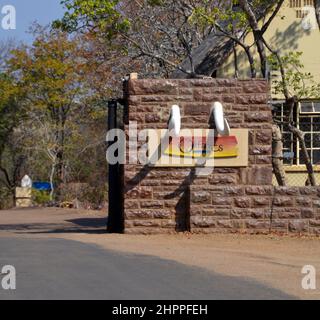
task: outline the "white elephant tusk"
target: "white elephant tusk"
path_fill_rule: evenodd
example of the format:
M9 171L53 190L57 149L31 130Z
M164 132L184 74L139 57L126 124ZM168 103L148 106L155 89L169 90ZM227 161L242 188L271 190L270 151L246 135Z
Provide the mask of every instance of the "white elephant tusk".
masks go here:
M181 118L180 107L177 105L173 105L171 109L170 117L168 123L168 128L169 132L174 134L175 136L179 136L181 129Z
M211 110L210 118L212 118L212 114L213 115L215 123L216 129L219 135L224 136L229 136L230 134L230 127L227 120L226 120L224 116L224 112L223 105L219 102L215 102Z

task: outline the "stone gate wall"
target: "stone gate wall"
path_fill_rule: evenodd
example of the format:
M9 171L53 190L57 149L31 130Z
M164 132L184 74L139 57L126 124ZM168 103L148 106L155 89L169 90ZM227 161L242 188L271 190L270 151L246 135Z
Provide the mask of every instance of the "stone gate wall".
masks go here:
M214 101L222 102L231 128L249 129L249 166L245 168L215 168L213 173L208 176L196 176L193 168L152 168L139 165L125 165L125 232L150 234L181 231L202 232L269 232L273 230L285 232L296 232L320 234L320 188L273 188L272 183L272 113L267 103L269 88L267 81L260 80L207 79L186 80L130 80L126 83L124 95L128 105L127 121L134 121L138 123L138 129L166 129L171 105L178 104L181 108L183 129L207 129L210 110Z

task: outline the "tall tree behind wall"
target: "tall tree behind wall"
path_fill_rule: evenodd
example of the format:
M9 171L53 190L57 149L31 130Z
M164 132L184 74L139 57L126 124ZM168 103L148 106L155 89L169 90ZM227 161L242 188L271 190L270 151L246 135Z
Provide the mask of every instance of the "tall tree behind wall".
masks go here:
M37 25L34 31L37 38L30 47L24 46L13 51L13 55L9 62L11 72L17 75L17 83L26 96L25 100L28 105L28 120L23 123L24 136L29 138L32 147L40 149L47 155L51 162L52 177L58 184L65 181L65 152L70 147L69 140L77 132L77 128L71 117L76 113L81 114L81 99L87 91L83 78L86 67L82 60L77 58L76 54L79 43L76 39L69 39L68 35L58 31L52 32ZM31 143L35 141L40 143Z
M194 73L192 53L209 35L215 31L212 25L202 20L194 19L195 12L200 11L207 13L214 19L217 14L230 6L232 1L211 0L205 1L183 0L172 1L166 0L105 1L103 0L85 1L63 0L62 2L66 7L67 11L63 19L54 23L55 26L71 32L78 30L100 33L103 37L109 41L109 46L119 45L123 53L133 60L141 61L141 71L145 76L168 77L177 68L186 75L192 76ZM188 59L191 66L188 70L178 66L184 59ZM110 47L106 46L105 51Z

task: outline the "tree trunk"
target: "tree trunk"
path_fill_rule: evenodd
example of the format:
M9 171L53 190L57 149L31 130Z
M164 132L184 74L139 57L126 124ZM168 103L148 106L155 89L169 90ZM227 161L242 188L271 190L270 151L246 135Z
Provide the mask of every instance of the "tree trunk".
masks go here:
M259 29L259 31L254 31L254 36L258 51L260 59L261 67L261 71L263 78L267 78L267 57L265 48L264 43L262 38L262 34Z
M253 57L250 51L250 48L246 48L248 49L245 49L245 51L247 55L250 66L250 68L251 78L253 79L257 77L257 74L255 66L255 62Z
M259 26L259 18L255 16L255 14L250 6L249 1L247 0L239 0L239 4L242 10L246 13L250 26L252 29L253 35L260 59L262 76L265 78L267 77L267 57L264 43L263 38L263 33Z
M214 34L210 34L199 46L192 51L192 57L194 62L195 70L196 75L203 75L210 76L225 63L226 59L232 54L234 40L228 38L227 36L223 37L220 35ZM179 78L186 78L187 74L181 71L181 69L186 70L191 70L190 61L188 56L179 66L169 77L174 79ZM265 17L267 13L279 0L271 0L267 3L263 2L259 5L259 12L257 15L257 20L259 21Z
M278 125L273 125L273 140L272 144L273 150L273 160L272 158L273 165L273 169L279 186L287 186L286 175L283 164L283 148L282 133Z
M55 189L54 188L54 178L56 167L56 163L52 163L51 171L50 176L50 184L51 188L50 197L50 201L53 201Z
M64 155L63 151L59 151L61 152L58 152L57 157L56 171L58 180L58 184L64 183Z
M305 139L305 133L300 130L294 126L294 119L293 121L294 110L298 102L298 100L296 96L289 98L286 99L286 103L289 108L290 112L289 119L289 131L293 133L294 137L298 139L302 150L308 174L308 181L311 186L316 186L316 181L312 163L306 146Z
M237 51L236 44L234 44L233 52L234 56L234 65L235 71L234 75L235 79L238 79L239 77L239 71L238 56Z
M12 188L14 189L11 189L12 201L14 207L16 207L16 199L17 201L16 196L16 188Z
M315 176L312 163L306 146L305 139L305 133L295 127L291 125L289 125L289 129L299 141L303 153L304 159L306 163L306 167L308 172L308 180L311 186L315 186L317 185Z

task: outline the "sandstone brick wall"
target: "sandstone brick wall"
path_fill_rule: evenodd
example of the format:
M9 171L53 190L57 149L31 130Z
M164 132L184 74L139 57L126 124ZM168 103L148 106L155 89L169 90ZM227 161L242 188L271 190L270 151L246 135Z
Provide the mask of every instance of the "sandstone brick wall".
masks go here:
M193 186L191 188L191 223L193 232L236 232L265 233L269 232L294 233L299 233L316 235L320 235L320 188L314 187L283 187L261 186L211 187L199 189Z
M203 177L196 176L193 168L154 168L131 165L125 165L125 233L162 233L180 231L205 232L245 231L266 232L271 230L320 233L320 202L320 191L316 188L288 188L284 189L272 187L272 118L271 109L267 104L269 88L267 82L263 80L208 79L202 80L147 80L129 80L125 87L124 95L128 103L127 121L138 121L138 129L161 129L166 128L171 106L176 103L181 107L183 128L208 128L209 112L214 101L221 101L224 105L227 118L232 128L249 128L249 166L245 168L216 168L211 175Z

